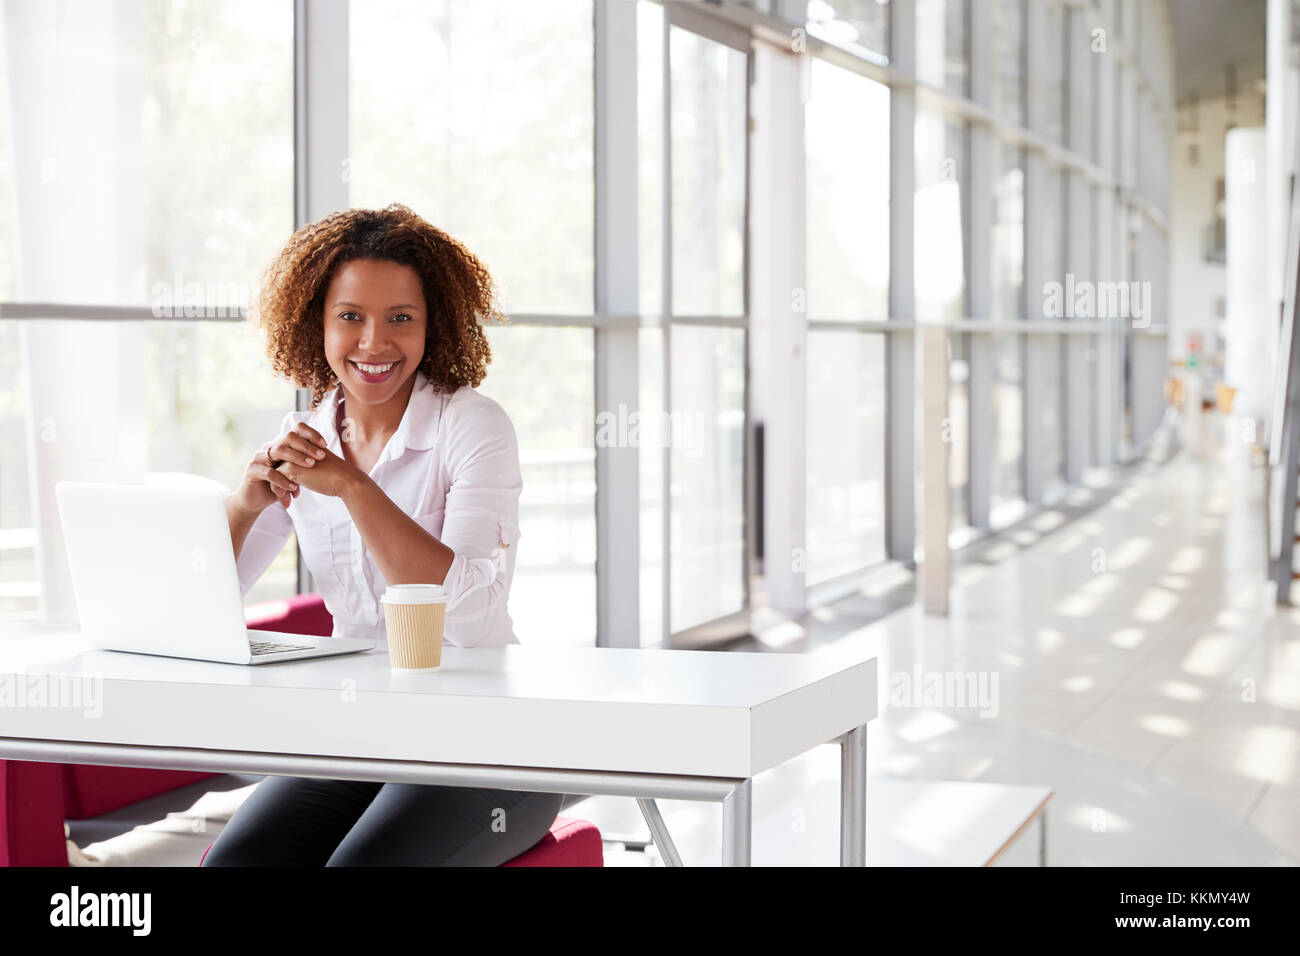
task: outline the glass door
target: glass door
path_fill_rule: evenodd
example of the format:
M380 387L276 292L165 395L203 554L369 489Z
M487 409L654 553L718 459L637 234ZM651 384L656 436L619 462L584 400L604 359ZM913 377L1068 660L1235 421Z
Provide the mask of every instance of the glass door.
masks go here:
M749 91L749 36L703 17L685 5L668 4L669 243L670 291L667 307L668 411L672 434L667 459L670 510L667 526L669 632L672 647L705 646L748 633L749 577L747 538L747 344L746 239Z

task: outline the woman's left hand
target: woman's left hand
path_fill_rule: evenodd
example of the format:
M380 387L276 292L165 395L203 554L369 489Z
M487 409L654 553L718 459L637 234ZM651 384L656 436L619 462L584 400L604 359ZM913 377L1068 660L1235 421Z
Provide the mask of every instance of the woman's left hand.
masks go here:
M309 465L303 465L288 461L283 462L275 469L304 488L309 489L319 494L335 497L342 497L345 489L360 472L356 467L331 451L324 449L325 453L323 458L315 460Z

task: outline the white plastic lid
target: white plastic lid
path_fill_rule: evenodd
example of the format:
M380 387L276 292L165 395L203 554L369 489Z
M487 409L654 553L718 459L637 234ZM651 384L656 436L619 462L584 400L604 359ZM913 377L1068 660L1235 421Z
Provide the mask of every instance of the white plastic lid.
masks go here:
M446 595L442 585L410 583L406 584L388 585L381 599L382 603L396 604L446 603Z

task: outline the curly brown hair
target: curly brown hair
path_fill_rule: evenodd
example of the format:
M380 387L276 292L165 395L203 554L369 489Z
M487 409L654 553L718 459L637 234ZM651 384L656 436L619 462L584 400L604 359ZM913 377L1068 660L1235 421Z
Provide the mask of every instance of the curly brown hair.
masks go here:
M250 320L256 320L267 335L267 352L274 370L300 388L311 388L313 410L339 381L325 357L323 324L324 298L333 276L345 262L364 259L394 262L412 267L420 279L428 315L425 348L418 370L423 371L435 387L451 391L463 385L475 387L485 378L492 352L480 322L503 323L506 317L496 308L496 287L486 267L459 241L428 223L403 204L392 204L380 210L353 209L337 212L298 229L264 273Z

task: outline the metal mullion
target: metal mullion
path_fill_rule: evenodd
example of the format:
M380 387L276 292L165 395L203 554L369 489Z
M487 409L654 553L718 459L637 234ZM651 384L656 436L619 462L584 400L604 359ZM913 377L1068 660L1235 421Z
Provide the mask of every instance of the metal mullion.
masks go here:
M86 321L107 321L112 322L131 321L190 322L230 322L237 323L245 321L244 315L179 317L154 315L151 306L114 306L48 302L0 302L0 319L31 320L52 319ZM226 309L240 310L239 306L231 306Z
M996 222L996 191L1000 145L989 128L972 124L968 129L969 155L965 199L969 211L964 244L968 253L967 312L991 320L994 291L992 287L992 243L988 241ZM993 409L994 370L996 358L995 344L989 336L967 334L968 379L967 466L967 524L977 528L988 528L996 460L996 422ZM970 13L970 56L971 96L986 105L991 101L993 12L989 4L975 4Z
M295 229L349 205L349 184L338 174L349 154L349 20L349 0L294 0L294 215ZM315 587L298 542L297 549L298 593L310 592ZM295 399L296 410L305 411L310 408L311 390L298 388Z
M661 234L661 306L662 348L661 381L662 403L665 420L671 421L672 401L672 343L671 339L673 282L672 269L672 177L671 103L671 23L665 10L662 32L663 45L661 159L662 173ZM666 442L662 450L661 485L661 532L662 542L661 559L662 595L661 646L671 647L671 443Z
M1076 336L1066 339L1061 349L1064 414L1062 418L1064 479L1069 484L1080 484L1091 460L1092 411L1095 406L1090 397L1095 377L1088 358L1089 342ZM1076 11L1065 11L1064 31L1067 38L1065 70L1067 97L1066 135L1071 149L1092 153L1090 138L1093 98L1089 85L1092 75L1090 53L1086 53L1089 26ZM1091 185L1072 173L1066 173L1061 206L1065 221L1056 227L1064 233L1063 254L1064 271L1083 275L1094 281L1098 279L1095 261L1090 247Z
M0 301L0 319L30 320L47 319L62 319L84 321L129 321L222 322L237 323L247 321L247 310L238 306L228 306L228 311L244 311L243 315L165 316L154 315L150 305L91 305L79 303ZM658 323L659 316L643 316L634 312L630 314L608 314L600 311L588 314L540 313L511 313L507 315L507 325L600 328L637 328L649 322ZM739 325L743 320L731 317L707 317L699 317L705 321Z
M514 326L569 327L607 329L617 330L640 327L643 318L635 313L614 315L597 312L592 314L580 315L576 314L520 313L510 313L506 315L507 325Z
M745 316L728 317L714 316L672 315L672 322L677 325L713 328L734 328L745 329L747 321Z
M914 361L916 336L910 330L889 332L886 347L886 554L910 567L915 565L915 374ZM890 113L890 240L889 315L915 318L914 264L914 228L915 172L914 147L916 110L915 95L908 89L896 88L892 91ZM894 0L890 5L891 57L903 69L912 70L915 57L915 0Z
M1094 417L1098 465L1109 466L1117 460L1117 431L1115 425L1115 409L1118 404L1118 384L1114 375L1115 335L1112 323L1106 323L1106 328L1097 335L1097 362L1094 374L1097 404ZM1093 154L1099 164L1108 169L1113 156L1115 89L1116 70L1112 60L1102 57L1096 59L1096 85L1092 102L1094 127ZM1114 190L1096 185L1096 216L1091 240L1094 266L1099 281L1109 281L1115 278L1113 232L1116 219Z
M1042 341L1025 339L1020 351L1022 358L1022 496L1027 504L1041 504L1044 487L1044 468L1045 436L1041 413L1046 385ZM1044 278L1041 250L1045 223L1046 157L1030 152L1025 155L1023 282L1021 292L1023 314L1028 325L1038 321L1030 318L1031 289L1040 288ZM1042 75L1047 64L1045 58L1052 53L1045 45L1045 8L1028 2L1025 13L1026 58L1024 72L1026 89L1031 91L1027 104L1027 122L1031 129L1041 133L1045 126L1043 95L1033 95L1033 91L1041 90Z
M750 34L746 31L743 52L746 64L744 178L742 224L742 331L741 340L742 376L742 610L747 614L751 611L752 579L757 569L755 533L760 523L756 520L755 505L757 499L754 425L751 413L752 401L752 375L750 354L752 307L750 283L752 250L750 240L753 92L756 64ZM746 621L745 631L750 630Z
M899 330L910 330L915 327L915 323L903 320L853 319L807 319L807 326L810 331L845 331L854 330L876 332L887 332Z
M753 357L760 371L761 392L751 398L751 406L760 410L764 425L763 564L767 608L794 618L806 611L806 573L790 558L807 551L807 397L806 340L803 314L791 305L790 289L806 289L806 229L803 203L806 156L803 128L802 77L808 61L791 52L762 44L754 52L756 66L752 190L762 200L755 208L750 317L759 333L753 338Z
M638 224L637 207L637 10L634 4L615 5L598 3L593 6L594 193L593 224L594 251L593 298L596 313L607 321L592 324L594 408L610 415L619 408L639 408ZM640 616L639 453L636 447L595 443L597 646L639 647Z

